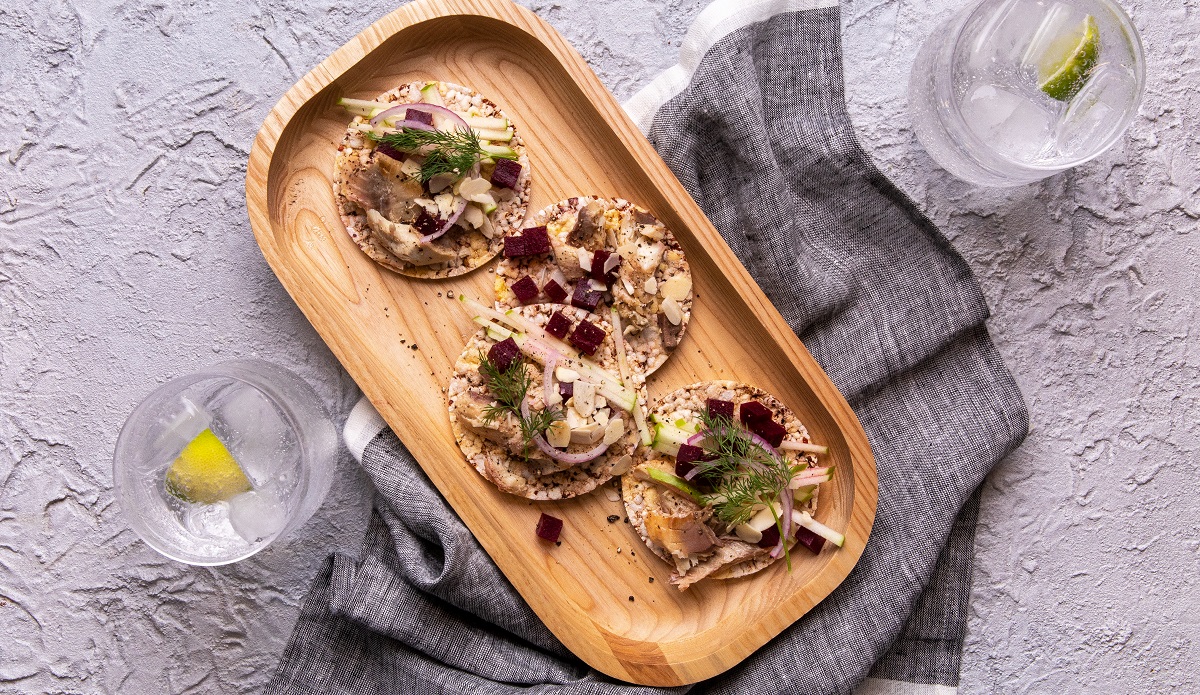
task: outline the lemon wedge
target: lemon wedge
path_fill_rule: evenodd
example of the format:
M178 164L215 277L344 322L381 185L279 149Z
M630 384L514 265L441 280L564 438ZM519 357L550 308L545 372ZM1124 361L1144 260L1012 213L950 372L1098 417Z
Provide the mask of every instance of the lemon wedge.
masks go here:
M1076 30L1064 33L1049 44L1038 63L1039 87L1044 93L1059 101L1069 101L1085 84L1098 59L1100 47L1099 29L1094 16L1088 15Z
M165 483L167 491L172 495L186 502L210 504L228 499L233 496L251 490L252 485L233 456L210 429L205 429L183 448L180 454L167 471Z

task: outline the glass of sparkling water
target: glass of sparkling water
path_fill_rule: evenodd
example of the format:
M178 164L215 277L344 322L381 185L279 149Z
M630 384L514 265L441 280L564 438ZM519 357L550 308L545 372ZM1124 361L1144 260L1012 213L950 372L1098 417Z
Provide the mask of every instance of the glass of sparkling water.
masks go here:
M129 524L146 543L167 557L192 565L221 565L246 558L307 521L322 502L331 485L338 449L337 432L313 389L296 374L263 360L234 360L167 382L139 404L120 431L114 456L115 495Z
M1136 29L1120 7L1109 0L980 0L959 11L931 34L922 47L910 72L909 109L919 141L938 164L961 179L980 185L1011 186L1035 181L1078 165L1100 155L1121 137L1137 110L1144 90L1145 70L1141 43Z

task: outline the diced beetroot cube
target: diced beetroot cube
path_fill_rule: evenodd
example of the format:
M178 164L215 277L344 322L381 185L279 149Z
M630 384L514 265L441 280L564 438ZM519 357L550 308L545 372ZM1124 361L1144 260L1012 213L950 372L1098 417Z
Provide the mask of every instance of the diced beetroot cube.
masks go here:
M712 460L712 457L700 447L686 444L681 444L678 452L676 458L677 463L681 461L689 463Z
M504 246L503 253L506 258L520 257L525 255L525 241L523 237L519 236L506 236L504 239Z
M573 383L559 382L559 392L564 402L573 396Z
M568 339L571 344L586 354L593 355L599 347L605 336L605 331L586 320L579 323Z
M815 554L819 553L824 545L825 539L806 528L795 524L796 530L796 538L797 542L805 547Z
M590 276L595 279L602 282L606 280L606 274L603 269L606 262L613 253L603 249L599 249L594 252L590 268Z
M552 249L548 235L548 229L544 226L539 226L530 228L524 229L521 235L524 241L524 255L536 255L549 253Z
M490 181L496 187L514 189L519 181L519 179L522 167L518 162L508 159L498 159Z
M521 303L527 303L537 298L539 291L535 281L530 276L526 275L510 286L510 288Z
M379 142L376 146L374 150L376 154L382 154L387 156L400 162L404 161L406 157L404 153L383 142Z
M410 109L406 109L404 119L405 120L420 122L432 126L433 124L433 117L432 113L420 110Z
M488 359L501 371L507 371L515 361L519 359L521 353L519 348L513 339L510 337L493 345L488 352Z
M778 447L786 434L786 428L773 420L755 419L749 423L748 429L764 439L773 447Z
M561 339L565 337L572 327L572 321L560 311L555 311L546 325L546 331L555 337Z
M574 290L571 300L571 305L590 311L594 312L600 301L602 296L600 291L591 289L586 278L579 280Z
M423 210L413 224L413 228L418 234L427 235L437 232L442 227L442 221Z
M677 458L675 464L675 474L679 477L684 478L696 467L695 463Z
M773 547L778 544L780 537L778 527L773 525L762 532L762 539L756 544L760 547L768 548Z
M561 519L542 513L537 524L536 531L537 536L543 540L550 542L557 542L559 538L563 525L563 521Z
M564 288L555 280L551 279L544 285L542 290L551 301L555 303L561 303L567 298L568 294Z
M706 405L707 411L710 418L724 417L732 421L734 417L734 403L731 401L716 399L706 399Z
M764 419L770 420L773 416L771 410L761 403L757 401L749 401L740 405L740 419L742 423L748 426L754 421Z

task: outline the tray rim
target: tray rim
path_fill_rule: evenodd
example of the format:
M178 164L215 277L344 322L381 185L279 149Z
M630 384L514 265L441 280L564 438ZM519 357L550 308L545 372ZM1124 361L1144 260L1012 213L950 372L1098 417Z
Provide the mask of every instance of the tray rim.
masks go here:
M545 47L592 102L636 162L687 222L716 264L744 280L737 289L765 331L786 350L785 358L794 365L805 364L803 379L844 436L852 463L853 497L846 534L847 542L809 583L828 577L828 589L814 596L799 587L780 608L790 614L783 626L762 640L732 640L716 650L689 660L667 663L656 647L642 659L620 659L609 650L579 652L595 642L611 647L625 639L591 623L597 632L588 639L564 633L563 627L537 610L537 603L526 600L538 616L570 650L594 668L616 678L647 685L679 685L697 682L731 668L793 624L842 584L861 557L874 522L878 501L877 469L866 434L852 409L672 172L578 52L554 28L531 11L508 0L415 0L380 18L319 63L287 91L267 115L252 144L246 175L247 208L254 236L270 267L310 322L314 320L284 277L287 272L268 251L274 237L269 206L270 178L276 148L298 112L312 99L396 34L428 21L454 17L496 19L509 25ZM386 422L394 408L387 399L362 389ZM730 660L715 669L711 663L718 657Z

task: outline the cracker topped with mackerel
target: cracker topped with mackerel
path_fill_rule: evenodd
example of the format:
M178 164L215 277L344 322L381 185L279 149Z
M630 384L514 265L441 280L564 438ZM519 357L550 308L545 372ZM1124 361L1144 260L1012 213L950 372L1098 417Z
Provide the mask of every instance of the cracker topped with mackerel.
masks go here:
M790 552L797 543L817 553L827 540L840 547L845 537L815 521L819 484L830 480L834 469L819 467L818 456L828 450L812 443L805 427L785 404L758 388L731 381L709 381L677 389L654 404L649 415L655 432L652 445L635 451L633 468L622 479L622 495L631 525L654 554L675 568L670 581L683 590L704 579L733 579L758 572L783 558L791 564Z
M417 81L404 84L371 100L343 99L338 103L355 115L337 151L333 189L341 221L352 239L371 259L405 276L433 279L457 276L486 264L502 249L504 236L517 229L526 215L530 192L530 172L524 142L513 123L496 104L465 86L444 82Z
M647 210L620 198L572 197L549 206L528 218L521 233L505 240L504 256L496 269L496 288L499 306L511 307L536 301L558 301L582 308L619 322L634 370L647 376L663 364L680 343L691 315L693 296L691 272L682 248L673 234ZM535 234L549 236L549 248L522 243L524 237Z
M527 306L501 313L471 302L479 311L475 316L482 329L471 337L456 364L448 389L449 415L452 431L467 461L485 478L505 492L535 500L556 500L584 494L629 469L640 434L633 417L640 395L637 388L625 385L620 377L610 323L576 307L548 304Z

